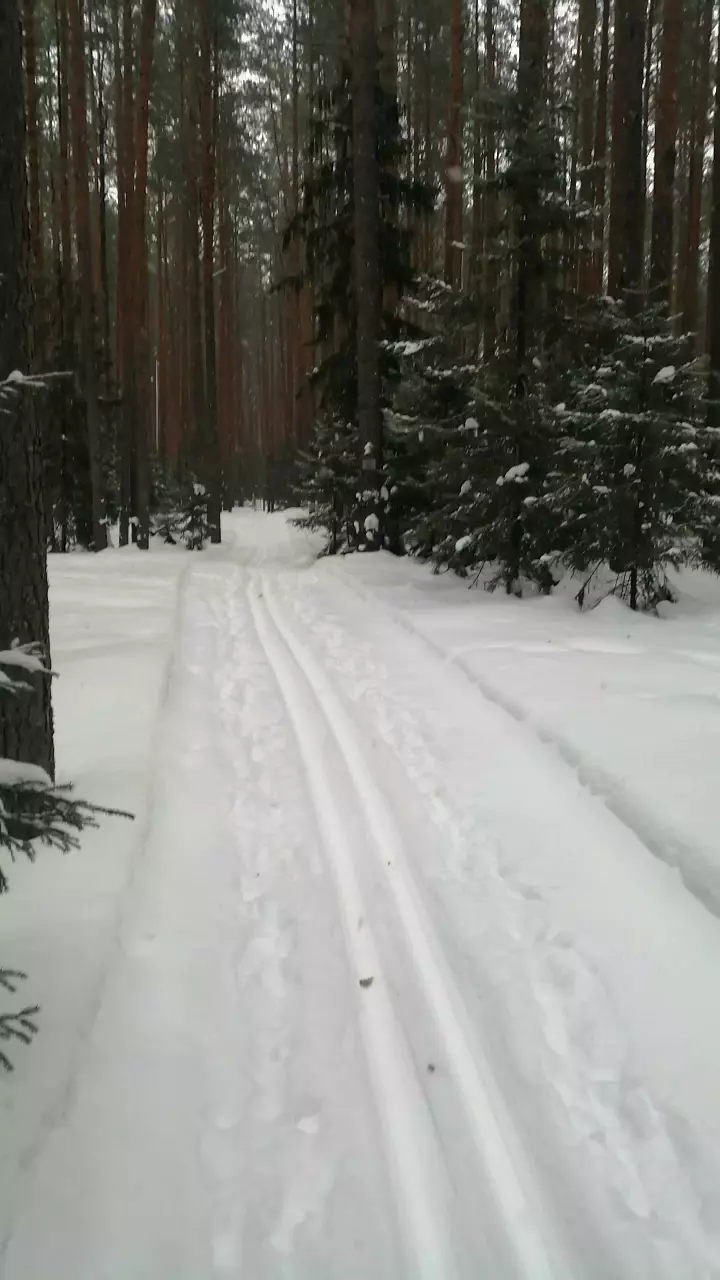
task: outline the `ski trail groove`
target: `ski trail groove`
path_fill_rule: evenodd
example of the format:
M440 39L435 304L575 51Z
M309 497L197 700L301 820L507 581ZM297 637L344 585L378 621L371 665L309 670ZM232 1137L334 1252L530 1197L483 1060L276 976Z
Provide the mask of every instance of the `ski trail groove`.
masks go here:
M373 985L364 987L359 1002L359 1020L394 1177L410 1275L421 1280L452 1279L457 1273L446 1210L447 1191L438 1178L441 1157L407 1045L396 1019L353 862L342 813L327 788L322 765L324 725L319 733L320 716L308 716L301 672L252 580L248 588L249 608L265 655L278 683L296 735L329 865L335 878L348 950L360 985L370 978Z
M469 1026L463 1005L407 866L402 838L391 810L371 771L350 720L318 663L289 627L275 601L266 577L262 579L262 606L250 587L250 604L269 660L275 669L299 739L316 806L338 881L350 943L359 974L372 957L371 973L380 974L375 945L368 925L358 934L357 919L365 917L340 814L328 792L318 755L312 755L310 738L320 742L328 730L344 762L390 890L430 1013L446 1050L446 1066L461 1099L475 1147L518 1276L530 1280L566 1280L570 1273L549 1223L542 1221L543 1215L519 1141L487 1061ZM301 714L303 698L298 689L298 675L313 692L315 731L310 733ZM421 1230L427 1231L428 1221L417 1198L411 1215ZM382 981L366 994L384 1002L387 985ZM435 1277L451 1273L425 1266L413 1274ZM380 1032L386 1049L385 1031L376 1017L369 1038ZM403 1162L400 1173L403 1180L418 1169ZM379 1044L370 1043L370 1052L379 1068ZM418 1237L416 1244L417 1261L425 1261ZM388 1081L383 1079L380 1086L388 1102ZM390 1022L393 1013L388 1005L383 1018ZM407 1145L401 1155L411 1155Z

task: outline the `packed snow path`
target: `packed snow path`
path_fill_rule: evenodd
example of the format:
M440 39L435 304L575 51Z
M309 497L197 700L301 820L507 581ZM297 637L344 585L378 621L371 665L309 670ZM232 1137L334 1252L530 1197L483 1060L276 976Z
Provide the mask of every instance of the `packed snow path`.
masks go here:
M2 1280L198 1280L205 1277L424 1280L697 1280L720 1276L720 1097L716 977L720 969L719 919L580 778L576 769L343 566L315 563L312 545L281 518L241 513L231 520L226 548L182 561L173 648L154 734L147 807L112 924L105 967L65 1079L14 1169L0 1235Z

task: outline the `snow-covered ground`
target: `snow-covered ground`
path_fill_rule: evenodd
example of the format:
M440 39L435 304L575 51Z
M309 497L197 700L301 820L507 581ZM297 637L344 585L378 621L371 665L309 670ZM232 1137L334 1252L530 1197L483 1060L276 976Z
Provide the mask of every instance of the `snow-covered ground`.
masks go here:
M662 619L635 617L613 601L581 616L567 597L520 602L475 591L413 563L380 556L317 562L313 543L279 517L244 511L227 518L224 547L198 555L159 550L57 558L50 567L59 761L84 796L135 810L137 822L108 821L66 859L44 854L36 867L17 867L1 909L2 961L30 971L27 995L43 1004L42 1034L0 1086L0 1276L5 1280L193 1280L229 1276L260 1280L538 1279L697 1280L720 1276L720 827L715 800L720 749L720 585L697 577L683 580L681 602Z

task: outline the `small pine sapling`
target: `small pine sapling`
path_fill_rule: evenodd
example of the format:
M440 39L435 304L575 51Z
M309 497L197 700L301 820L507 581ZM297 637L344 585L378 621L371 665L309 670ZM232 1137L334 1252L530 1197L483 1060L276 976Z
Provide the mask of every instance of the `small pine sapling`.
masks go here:
M79 835L86 827L97 827L99 815L133 817L122 811L107 808L74 798L69 786L58 786L44 770L33 764L0 757L0 851L12 864L20 854L34 862L38 846L43 845L65 853L79 846ZM0 694L10 697L22 697L31 690L27 677L52 676L39 646L31 644L0 651ZM0 1013L0 1042L15 1041L28 1044L36 1032L38 1008L34 1006ZM0 987L13 994L25 975L13 969L0 969ZM0 895L9 888L7 871L0 861ZM0 1066L7 1071L13 1070L9 1055L0 1049Z

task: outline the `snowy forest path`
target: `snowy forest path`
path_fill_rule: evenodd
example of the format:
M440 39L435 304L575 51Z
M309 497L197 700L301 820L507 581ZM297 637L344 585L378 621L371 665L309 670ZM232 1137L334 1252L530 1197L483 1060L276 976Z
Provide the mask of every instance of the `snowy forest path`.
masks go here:
M338 581L351 567L316 562L314 543L279 516L243 511L232 517L224 545L184 563L169 674L143 776L150 797L117 927L107 939L100 1005L86 1010L66 1104L17 1176L17 1204L4 1227L0 1280L225 1280L437 1280L572 1278L591 1280L718 1280L720 1273L720 1106L714 1017L720 952L717 922L549 751L394 618Z
M361 1021L405 1231L409 1274L426 1277L469 1275L481 1264L504 1276L548 1278L569 1274L544 1240L536 1191L485 1056L470 1027L448 965L413 882L397 814L392 809L347 716L317 664L278 609L267 574L249 592L258 632L284 695L296 733L344 917L346 939L361 989ZM402 970L385 974L373 930L373 909L368 910L355 870L352 846L359 838L361 856L375 862L380 874L372 899L374 911L386 910L384 886L409 955L426 1021L420 1037L399 1011L410 1002ZM463 1178L442 1175L455 1164L454 1131L443 1132L443 1111L460 1113L470 1135L475 1171L465 1168ZM348 808L339 806L333 775L339 758L344 761L345 783L353 797L355 841L348 837ZM469 1253L470 1225L480 1209L485 1241ZM457 1096L438 1105L428 1093L451 1090ZM435 1042L431 1060L422 1045Z

